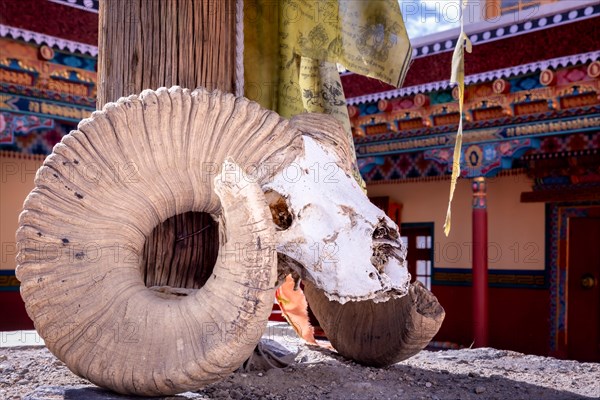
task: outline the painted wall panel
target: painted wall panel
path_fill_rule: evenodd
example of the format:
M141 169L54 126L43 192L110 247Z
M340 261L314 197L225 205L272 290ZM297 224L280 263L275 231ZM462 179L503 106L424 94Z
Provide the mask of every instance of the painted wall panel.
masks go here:
M545 212L543 203L520 203L520 193L531 190L533 182L524 175L494 177L488 179L488 252L490 269L515 270L544 270L544 249L545 237L544 224ZM471 243L472 239L471 212L472 191L470 180L462 179L458 182L452 209L452 229L448 238L443 233L443 226L447 205L450 180L373 185L368 187L368 196L387 196L403 205L402 222L408 223L423 222L434 222L435 227L434 264L435 268L471 268Z
M0 258L0 270L14 270L16 266L16 258L17 253L15 235L18 225L18 217L22 209L23 203L26 197L34 187L34 180L37 169L41 166L42 161L38 159L32 159L25 155L19 158L0 155L0 249L1 253Z

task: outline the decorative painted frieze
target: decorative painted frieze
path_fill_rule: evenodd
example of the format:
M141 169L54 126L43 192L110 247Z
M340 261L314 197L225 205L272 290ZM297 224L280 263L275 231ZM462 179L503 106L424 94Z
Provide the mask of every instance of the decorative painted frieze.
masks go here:
M586 64L596 61L600 58L600 51L589 52L533 62L505 68L465 76L465 85L471 85L488 82L492 82L498 79L505 79L533 73L550 68L554 70L574 65ZM347 98L347 104L352 105L357 105L372 102L376 102L382 99L390 99L401 98L419 93L427 93L441 91L451 88L449 80L441 80L419 85L381 92L372 93L367 95Z
M41 45L45 44L53 48L69 51L75 53L87 54L95 57L98 53L98 48L95 46L68 40L28 30L0 24L0 37L5 38L10 38L20 40L27 42L33 42L38 45Z
M522 138L496 142L466 145L461 152L461 176L465 178L486 177L492 177L502 170L512 168L513 160L522 156L526 151L539 148L540 144L539 139L531 138L520 139ZM432 149L424 152L424 158L438 162L439 164L446 165L449 174L452 169L453 148L445 148L443 149Z

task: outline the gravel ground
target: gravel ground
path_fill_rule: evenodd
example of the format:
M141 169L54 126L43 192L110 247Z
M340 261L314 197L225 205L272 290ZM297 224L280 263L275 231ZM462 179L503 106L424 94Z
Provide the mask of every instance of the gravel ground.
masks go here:
M278 343L295 354L295 362L286 368L263 371L237 372L220 382L211 385L198 392L168 397L168 399L300 399L304 400L317 399L509 399L577 399L600 398L600 364L560 360L489 348L440 351L436 352L424 351L409 360L381 369L365 367L344 359L335 353L326 349L307 346L290 337L270 336ZM110 400L134 398L116 395L98 388L73 374L43 346L0 348L0 399L49 400Z

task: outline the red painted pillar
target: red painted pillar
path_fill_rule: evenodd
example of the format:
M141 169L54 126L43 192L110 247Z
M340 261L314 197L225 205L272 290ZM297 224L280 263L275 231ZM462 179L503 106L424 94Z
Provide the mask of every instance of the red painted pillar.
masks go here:
M473 301L473 323L474 347L484 347L488 346L488 263L487 214L486 182L484 177L473 178L473 200L472 223L472 232L473 244L472 248L473 256L472 275L473 279L472 283Z

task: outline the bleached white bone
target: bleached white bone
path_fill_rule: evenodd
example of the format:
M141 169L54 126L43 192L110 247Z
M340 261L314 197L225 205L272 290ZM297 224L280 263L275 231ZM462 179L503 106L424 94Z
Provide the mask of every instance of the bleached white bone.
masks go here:
M292 258L304 267L298 271L302 277L310 280L324 291L330 299L343 303L350 301L372 299L377 302L404 295L408 292L410 279L405 260L406 251L397 236L398 229L395 223L381 210L372 204L354 179L341 168L335 154L309 136L303 136L304 152L262 189L274 190L285 197L293 219L291 227L280 232L277 238L277 251ZM373 239L374 230L381 225L396 233L396 240L378 241ZM374 249L383 243L398 257L390 256L384 261L373 261Z

